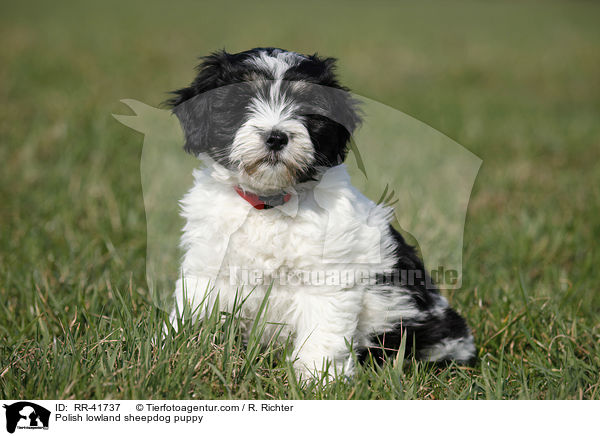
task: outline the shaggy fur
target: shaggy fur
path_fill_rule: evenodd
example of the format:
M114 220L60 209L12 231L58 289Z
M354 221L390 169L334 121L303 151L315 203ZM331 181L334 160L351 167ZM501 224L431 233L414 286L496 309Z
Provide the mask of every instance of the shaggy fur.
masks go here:
M194 172L195 184L181 201L182 213L186 221L181 242L185 253L175 291L176 305L172 315L172 324L188 302L199 317L210 311L218 300L222 310L231 310L235 303L244 300L240 316L247 335L267 291L271 287L266 314L265 343L281 329L280 339L293 338L293 363L300 375L315 376L329 362L339 373L352 374L351 347L364 357L370 353L378 360L397 352L403 335L407 335L407 352L425 360L470 362L475 356L474 341L465 322L431 284L420 258L391 225L392 209L371 201L353 187L343 162L351 134L361 121L356 103L334 76L334 59L303 55L274 48L260 48L236 54L217 52L203 59L193 84L180 90L170 102L185 131L185 150L201 158L206 166ZM238 192L267 199L263 209L254 206Z

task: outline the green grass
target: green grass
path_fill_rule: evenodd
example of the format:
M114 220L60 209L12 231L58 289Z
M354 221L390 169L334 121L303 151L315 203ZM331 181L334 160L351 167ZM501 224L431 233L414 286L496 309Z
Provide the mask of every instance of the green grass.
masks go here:
M339 399L454 398L600 398L600 253L596 247L600 235L600 29L597 25L600 5L592 2L438 2L412 7L392 2L328 4L305 2L302 6L237 4L206 6L150 3L126 4L2 4L0 29L0 398L315 398ZM339 57L341 79L355 92L406 112L448 135L484 159L468 210L464 244L463 289L446 294L473 327L480 358L475 368L436 368L417 362L392 362L381 369L367 364L350 380L324 386L298 386L279 346L261 350L252 339L247 349L240 344L234 317L221 326L213 318L153 345L166 315L153 305L145 283L146 226L139 172L142 136L116 122L110 113L124 113L121 98L132 98L157 106L167 92L189 82L196 56L224 46L232 52L263 44Z

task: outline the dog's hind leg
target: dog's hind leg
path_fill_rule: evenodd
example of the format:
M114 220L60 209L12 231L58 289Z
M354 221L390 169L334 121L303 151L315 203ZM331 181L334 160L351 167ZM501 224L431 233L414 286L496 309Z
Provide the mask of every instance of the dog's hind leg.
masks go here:
M464 364L473 364L476 357L476 350L473 337L464 319L451 308L447 307L438 313L433 315L417 325L406 327L405 332L407 336L407 344L414 345L414 355L420 360L437 362L454 361Z
M383 362L387 356L395 355L401 347L401 341L405 337L405 356L414 356L420 360L436 362L444 362L455 361L462 364L473 364L476 357L476 350L473 337L464 319L448 306L446 300L439 295L439 301L444 302L446 306L438 306L430 310L422 312L418 318L405 318L392 329L375 336L370 342L375 345L368 348L368 352L376 361ZM366 352L361 357L366 358Z
M471 363L475 360L476 352L472 335L464 319L454 311L432 282L414 248L408 245L400 234L390 226L390 233L396 245L397 261L395 267L396 276L380 276L379 285L368 294L372 298L366 300L365 308L371 308L367 313L372 312L366 322L363 331L369 326L377 326L377 320L386 318L395 322L391 328L386 326L370 336L369 352L378 360L383 360L386 355L397 353L403 337L406 338L406 355L412 355L421 360L440 362L445 361L456 361L462 363ZM386 304L382 304L372 296L385 297Z

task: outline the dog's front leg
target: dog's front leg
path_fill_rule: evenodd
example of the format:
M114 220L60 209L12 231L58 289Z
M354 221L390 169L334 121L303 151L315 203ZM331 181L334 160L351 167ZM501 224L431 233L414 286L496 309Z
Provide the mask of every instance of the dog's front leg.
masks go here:
M210 310L211 303L214 298L212 294L212 287L213 281L206 277L202 277L191 275L183 275L176 283L174 295L175 299L175 304L169 318L171 324L177 331L178 320L189 317L193 320L203 317L207 310Z
M362 298L362 293L354 289L347 289L335 291L327 290L321 293L300 293L296 295L295 307L298 312L296 317L294 351L292 356L296 372L304 378L313 378L321 376L325 371L328 378L333 378L335 374L350 376L353 372L353 361L350 354L350 346L356 345L356 333Z

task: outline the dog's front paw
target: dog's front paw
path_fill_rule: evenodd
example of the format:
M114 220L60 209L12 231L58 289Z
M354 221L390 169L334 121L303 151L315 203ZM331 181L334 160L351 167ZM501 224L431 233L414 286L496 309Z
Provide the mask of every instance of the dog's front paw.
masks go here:
M297 358L294 362L293 366L296 377L299 381L320 381L326 383L330 383L337 380L347 379L353 376L354 372L354 365L351 357L334 360L326 358L316 359L301 359Z

